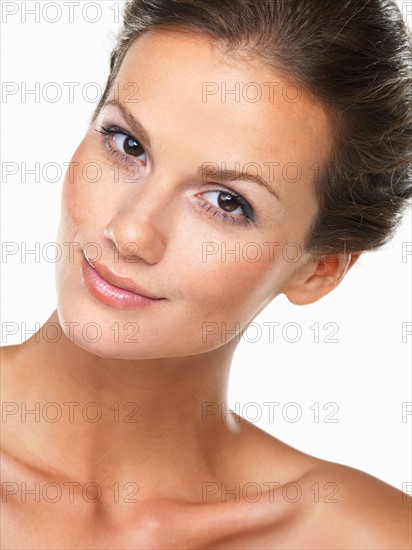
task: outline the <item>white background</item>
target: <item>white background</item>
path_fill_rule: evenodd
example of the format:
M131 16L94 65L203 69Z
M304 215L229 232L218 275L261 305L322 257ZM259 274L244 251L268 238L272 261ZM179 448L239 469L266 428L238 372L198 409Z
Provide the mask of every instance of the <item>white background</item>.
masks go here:
M402 403L411 402L410 345L412 336L402 342L402 324L411 322L410 280L412 257L402 255L403 244L411 241L411 218L408 214L393 241L382 250L364 255L339 288L316 304L303 307L293 306L282 297L275 300L255 321L262 334L258 342L252 342L260 333L250 328L235 354L230 387L230 406L280 439L310 454L361 469L401 489L403 484L411 481L411 415L402 420ZM30 329L45 322L55 307L54 266L41 252L38 259L29 254L22 262L22 241L32 250L37 242L42 253L46 244L55 241L59 217L62 176L54 183L41 178L37 184L32 174L22 183L21 163L32 169L37 161L42 167L48 163L68 162L86 130L95 104L91 99L96 87L86 88L88 83L98 83L101 89L108 74L108 61L122 1L106 0L98 2L99 13L91 2L82 1L81 6L73 6L75 20L70 23L68 6L60 1L62 17L55 23L58 14L53 2L38 2L39 21L29 14L23 22L23 11L35 8L35 2L2 2L2 42L1 75L3 83L15 83L19 93L2 99L1 150L3 163L17 163L19 172L14 176L2 177L2 209L1 238L3 243L18 243L19 253L1 262L1 322L18 324L19 331L14 337L2 334L2 345L17 344L27 339L21 329L23 323ZM335 343L324 342L328 332L322 328L327 322L339 325ZM59 101L52 103L53 89L45 87L51 82L58 83L63 95ZM335 403L340 408L330 419L339 422L323 422L332 409L323 409L326 403ZM32 95L22 96L23 86L33 90L37 81L40 87L39 101ZM412 19L412 2L399 2L409 23ZM264 322L277 322L274 342L269 342L269 331ZM77 82L72 103L66 82ZM271 420L266 402L278 402ZM314 330L309 328L319 322L319 342L315 342ZM313 403L319 403L319 421L315 422ZM296 334L295 325L301 332L301 339L293 343ZM51 168L45 179L53 180L55 173ZM18 9L16 14L7 16L5 10ZM302 418L292 421L299 411Z

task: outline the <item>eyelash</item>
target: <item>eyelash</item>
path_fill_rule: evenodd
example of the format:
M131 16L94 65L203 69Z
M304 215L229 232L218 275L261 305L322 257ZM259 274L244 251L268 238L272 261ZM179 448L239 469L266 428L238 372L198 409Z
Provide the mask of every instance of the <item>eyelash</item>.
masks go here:
M243 226L247 226L255 222L252 208L246 200L240 195L231 190L223 189L213 189L206 192L209 193L223 193L231 196L237 201L243 212L243 219L237 215L232 215L224 211L217 208L209 202L203 199L198 200L199 205L214 217L218 217L224 222L229 222ZM116 156L123 162L130 164L135 164L138 157L134 157L120 152L112 146L111 137L118 134L124 135L126 138L130 138L140 145L140 142L130 134L120 127L115 125L108 127L101 126L95 130L104 136L102 141L112 155ZM143 146L140 147L144 150Z
M123 162L127 164L134 164L138 161L138 157L134 157L120 152L112 146L112 141L110 138L118 134L124 135L125 137L133 139L138 144L144 149L141 145L139 141L130 134L121 128L117 126L106 127L100 126L100 128L96 128L96 131L104 136L103 141L104 144L110 152L110 153L118 158Z
M245 199L233 191L229 191L221 189L214 189L206 192L208 193L220 193L229 195L235 199L236 199L243 211L243 218L239 217L239 215L232 215L224 211L217 208L209 202L203 199L199 199L199 205L212 215L214 217L218 217L224 222L229 222L243 226L247 226L254 223L254 216L248 213L251 212L251 208Z

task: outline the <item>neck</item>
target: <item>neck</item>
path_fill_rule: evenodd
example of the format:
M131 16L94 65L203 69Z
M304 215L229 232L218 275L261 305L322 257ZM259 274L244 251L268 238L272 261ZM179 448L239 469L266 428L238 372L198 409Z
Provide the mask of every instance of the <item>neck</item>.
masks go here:
M21 459L29 457L36 467L47 465L49 470L83 482L96 481L100 483L134 482L145 487L147 499L154 495L157 487L162 487L162 494L183 490L193 482L194 477L208 479L214 472L214 457L219 455L220 445L239 430L239 425L233 416L225 413L227 385L234 345L230 343L206 354L184 357L132 361L101 358L83 350L63 336L58 342L51 343L44 340L41 331L17 348L5 373L6 402L17 404L18 410L7 416L6 430L14 434L12 452ZM58 323L57 312L47 322ZM8 411L17 410L14 404Z

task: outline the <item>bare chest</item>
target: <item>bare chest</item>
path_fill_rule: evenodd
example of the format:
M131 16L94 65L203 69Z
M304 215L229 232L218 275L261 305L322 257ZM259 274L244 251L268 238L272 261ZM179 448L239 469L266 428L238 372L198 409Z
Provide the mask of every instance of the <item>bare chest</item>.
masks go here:
M72 550L83 549L159 549L163 548L186 549L204 548L213 549L243 549L257 548L261 549L334 548L333 543L325 541L321 532L309 528L297 518L284 522L262 523L258 517L255 522L252 517L243 527L241 519L245 510L239 507L239 516L235 507L213 511L208 509L202 517L201 509L195 512L183 509L179 512L162 510L158 512L141 507L125 508L124 517L118 512L115 519L107 516L96 502L83 503L52 498L51 487L46 500L41 498L36 502L34 493L26 495L25 501L3 494L2 511L2 549L12 550L24 548L28 550L35 549L49 550L68 549ZM91 490L87 498L92 498Z

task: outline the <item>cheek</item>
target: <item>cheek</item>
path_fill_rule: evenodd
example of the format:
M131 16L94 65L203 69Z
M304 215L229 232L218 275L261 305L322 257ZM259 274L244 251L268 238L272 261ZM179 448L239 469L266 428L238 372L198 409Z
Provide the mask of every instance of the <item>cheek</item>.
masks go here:
M88 201L86 185L82 178L82 173L84 165L84 139L74 154L66 173L63 185L61 207L60 234L66 238L70 237L74 237L78 230L83 224L86 218Z
M99 218L98 205L102 203L101 194L102 181L92 181L99 171L87 169L88 166L95 165L103 171L98 162L94 162L95 155L88 145L86 136L75 151L65 175L61 201L61 213L57 239L62 253L60 261L56 263L56 283L58 306L58 311L62 321L70 321L74 319L66 319L66 314L75 310L75 317L82 315L82 302L76 299L79 290L80 272L80 263L82 256L82 248L94 238L99 227Z
M95 234L99 220L104 212L104 206L108 196L112 199L116 189L113 180L114 174L110 170L106 162L102 161L98 151L90 143L90 137L86 135L75 152L65 176L62 194L62 201L61 224L66 236L73 236L79 232L85 235Z
M198 316L200 321L223 321L244 324L250 320L264 304L279 292L284 275L283 263L279 256L269 257L262 249L260 257L258 245L254 247L254 255L250 246L242 248L242 243L238 243L239 254L227 253L219 253L212 257L207 257L205 262L200 262L192 265L191 269L185 271L183 285L186 290L185 294L193 317Z
M184 291L184 307L179 317L183 322L181 328L191 345L197 344L199 352L216 349L238 335L241 331L280 290L285 274L283 263L278 257L272 258L263 255L259 260L254 262L245 260L241 254L239 258L233 255L228 255L226 259L219 254L204 262L192 263L190 267L184 271L184 275L181 279L181 287Z

